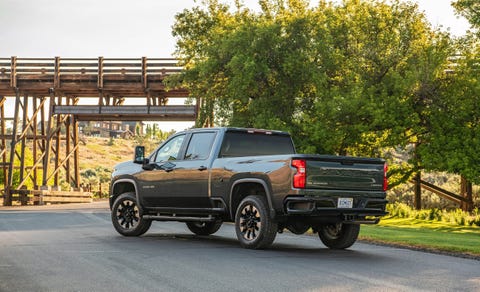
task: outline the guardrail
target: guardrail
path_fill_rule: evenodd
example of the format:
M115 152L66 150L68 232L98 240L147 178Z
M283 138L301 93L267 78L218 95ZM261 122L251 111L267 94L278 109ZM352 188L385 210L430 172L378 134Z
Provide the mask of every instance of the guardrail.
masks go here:
M23 205L43 205L49 203L89 203L93 202L93 195L91 192L75 191L62 191L40 190L31 190L21 189L19 190L13 190L11 193L12 197L12 201L19 201Z

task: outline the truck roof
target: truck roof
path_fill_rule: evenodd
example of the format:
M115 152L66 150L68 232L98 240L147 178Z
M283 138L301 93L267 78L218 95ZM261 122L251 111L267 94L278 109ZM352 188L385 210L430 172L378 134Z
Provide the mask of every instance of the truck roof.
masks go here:
M271 134L278 135L290 136L289 132L274 130L260 129L252 128L230 127L215 127L211 128L194 128L183 131L181 132L193 132L210 131L214 130L218 131L231 132L238 132L255 133L271 135Z

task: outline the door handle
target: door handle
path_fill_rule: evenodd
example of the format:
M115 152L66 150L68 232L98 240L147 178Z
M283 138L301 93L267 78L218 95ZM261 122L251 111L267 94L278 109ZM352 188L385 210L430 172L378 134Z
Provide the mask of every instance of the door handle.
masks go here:
M200 171L208 170L207 169L207 167L205 166L201 166L197 169Z

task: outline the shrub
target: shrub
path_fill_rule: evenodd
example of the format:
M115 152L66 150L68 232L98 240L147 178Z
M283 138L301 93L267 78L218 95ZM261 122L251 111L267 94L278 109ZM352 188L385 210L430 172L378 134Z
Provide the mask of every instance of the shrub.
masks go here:
M419 210L415 210L406 204L397 202L395 203L387 205L387 211L389 212L389 216L393 218L409 218L421 220L432 221L441 221L457 225L464 226L474 226L472 225L480 226L480 210L476 207L471 213L463 211L459 209L449 210L443 210L436 208Z

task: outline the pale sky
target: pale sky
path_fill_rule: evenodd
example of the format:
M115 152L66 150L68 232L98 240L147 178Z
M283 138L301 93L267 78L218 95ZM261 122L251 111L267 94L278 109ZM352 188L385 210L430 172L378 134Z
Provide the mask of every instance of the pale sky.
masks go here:
M126 58L138 58L144 56L152 58L162 58L171 56L175 48L175 41L171 33L171 28L174 22L174 15L186 8L190 8L196 4L193 0L176 0L170 1L154 0L0 0L0 20L2 24L0 31L0 57L8 57L12 56L23 57L94 57L103 56L107 58L121 57ZM469 27L468 22L464 19L456 16L453 9L450 5L451 0L417 0L420 10L424 11L427 17L434 27L441 26L445 29L450 28L451 33L458 36L464 34ZM247 7L258 7L258 0L245 0ZM174 129L181 129L188 127L193 123L173 124ZM168 131L169 124L164 124Z
M16 56L21 57L96 57L100 56L109 57L170 57L175 47L175 41L171 34L171 28L174 22L174 15L184 9L195 5L194 0L178 0L170 1L148 0L0 0L0 18L2 25L0 32L0 57ZM450 4L451 0L417 0L420 10L424 10L431 23L435 26L441 25L445 28L450 27L451 34L462 35L469 26L467 21L454 15L454 11ZM244 2L250 7L258 7L257 0L248 0Z

